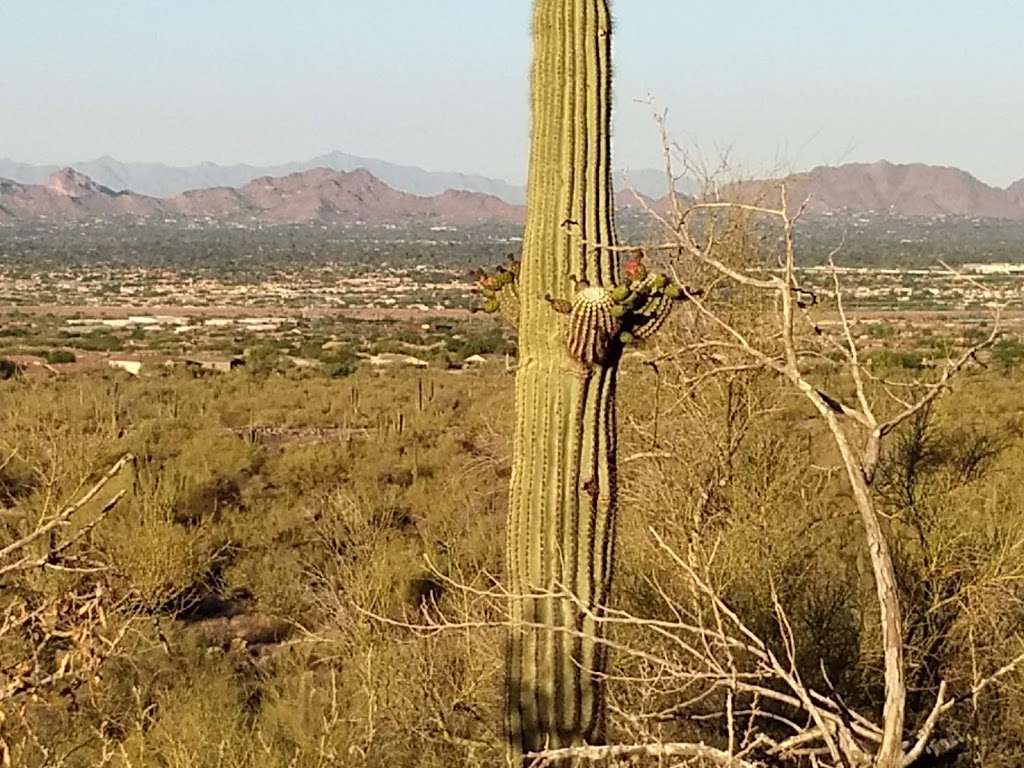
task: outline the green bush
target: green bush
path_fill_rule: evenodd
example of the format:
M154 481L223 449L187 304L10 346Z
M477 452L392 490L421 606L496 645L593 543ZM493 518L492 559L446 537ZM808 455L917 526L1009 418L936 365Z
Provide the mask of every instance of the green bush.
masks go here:
M486 368L473 378L399 369L378 378L358 370L346 379L244 376L111 378L100 372L53 378L45 387L0 386L0 466L16 446L19 454L0 470L0 531L11 541L66 502L127 450L136 457L134 473L115 486L129 495L69 553L76 568L6 575L0 611L24 594L38 606L59 595L103 593L107 639L130 627L116 655L80 686L49 689L36 700L0 704L12 765L40 768L67 754L66 768L101 766L104 748L143 768L329 766L486 766L500 764L500 629L476 626L504 620L482 595L494 591L501 568L509 461L511 380ZM816 417L779 396L777 385L743 374L718 395L709 384L695 402L685 372L665 365L658 379L637 364L623 378L622 432L623 514L616 609L678 622L664 596L686 602L690 587L681 569L651 542L652 526L682 553L694 542L716 552L710 575L736 611L763 636L779 637L773 591L790 619L802 679L838 690L850 707L871 713L877 701L878 632L858 529L842 479L821 470L836 461ZM927 690L933 666L958 690L969 690L975 662L983 674L1002 666L1024 632L1019 604L1024 474L1024 430L1012 431L1023 373L980 372L928 413L917 432L895 435L879 468L877 481L899 567L914 685ZM1024 680L1007 674L1006 685L983 695L977 720L968 706L943 721L954 734L973 728L991 751L985 766L1016 768L1024 738ZM668 711L679 699L643 685L645 659L617 652L612 693L625 710ZM426 609L475 628L420 637L368 615L420 624ZM716 724L659 722L666 738L716 740ZM664 636L641 645L628 626L615 629L615 643L663 656L677 652ZM287 627L287 641L257 642L241 633L261 623ZM8 636L0 637L0 663L11 666L23 649ZM83 531L109 493L66 529ZM925 717L934 700L911 701L913 718ZM39 658L54 663L69 645L62 641ZM437 574L477 590L462 592Z
M1015 339L1003 339L996 343L992 351L993 357L996 362L1005 372L1019 367L1024 360L1024 343Z
M124 349L124 343L122 339L108 332L98 331L83 336L70 342L76 348L80 350L101 352L112 351L120 351Z
M870 362L884 369L920 370L924 368L924 358L922 354L916 351L896 350L882 350L871 355Z
M49 364L67 364L76 362L76 355L72 351L64 349L57 349L55 350L49 350L46 354L46 359Z

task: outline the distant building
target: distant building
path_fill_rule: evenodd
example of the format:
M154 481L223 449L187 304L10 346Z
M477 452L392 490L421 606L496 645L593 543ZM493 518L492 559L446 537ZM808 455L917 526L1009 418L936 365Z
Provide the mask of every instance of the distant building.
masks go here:
M141 361L121 360L108 360L108 366L112 368L124 371L135 377L140 376L143 364Z
M245 365L244 359L239 357L233 357L229 358L191 358L184 361L185 366L189 369L197 371L202 371L223 373L227 373Z
M1024 273L1024 264L1016 263L971 263L963 265L963 270L970 273L984 275L1003 275L1020 274Z
M410 367L420 369L424 369L429 368L429 363L421 359L408 355L393 353L381 353L381 354L370 356L369 361L372 367L376 370L380 370L391 367Z

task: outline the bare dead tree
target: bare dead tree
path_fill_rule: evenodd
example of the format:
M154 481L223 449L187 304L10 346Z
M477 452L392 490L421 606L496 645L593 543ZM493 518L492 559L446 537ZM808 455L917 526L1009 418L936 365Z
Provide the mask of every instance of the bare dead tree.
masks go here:
M104 576L108 566L96 559L89 544L93 531L104 522L128 492L127 488L108 494L108 486L134 463L132 455L125 455L83 492L68 503L53 509L45 502L39 515L12 540L0 547L0 724L17 716L23 737L32 743L36 742L21 701L52 695L73 696L76 689L94 679L101 667L118 652L133 623L111 618L126 605L126 596L113 594ZM59 591L38 587L45 572L72 577L67 588ZM10 765L15 747L8 741L12 729L0 729L0 765Z
M870 752L870 764L885 768L909 765L920 755L928 734L907 750L904 739L907 694L903 622L893 560L876 505L872 487L885 438L933 404L949 387L952 380L998 338L999 313L988 336L946 363L936 380L915 382L916 398L882 382L880 389L888 396L889 404L873 403L867 384L871 376L863 363L843 300L841 287L834 267L834 307L839 316L840 338L830 338L810 315L820 297L801 285L797 268L796 225L807 209L808 200L792 211L784 183L778 186L779 204L773 207L762 202L684 201L676 190L664 115L658 117L664 140L667 177L670 181L668 213L660 212L638 197L663 232L663 242L646 249L672 253L681 271L692 273L696 266L720 285L743 288L766 297L771 310L767 321L774 330L768 337L754 339L726 320L707 294L688 296L699 317L718 332L713 339L700 339L672 354L691 360L705 378L754 367L775 373L808 401L827 426L839 454L862 525L876 589L884 653L885 701L877 746ZM721 256L716 226L719 213L776 222L781 230L781 251L775 259L749 269L736 266ZM856 393L850 403L814 384L811 361L822 359L821 349L807 346L803 331L841 355ZM865 751L856 745L855 733L831 732L819 713L814 715L817 731L838 764L840 756L851 764L866 764ZM946 705L944 689L940 691L929 730ZM703 218L704 233L695 233L694 222Z

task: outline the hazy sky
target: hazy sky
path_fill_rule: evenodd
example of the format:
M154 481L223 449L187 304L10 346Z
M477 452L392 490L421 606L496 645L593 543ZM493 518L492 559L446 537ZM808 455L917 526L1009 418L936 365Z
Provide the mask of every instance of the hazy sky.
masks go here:
M203 161L268 163L303 159L333 149L436 169L474 171L521 181L525 174L530 1L516 0L0 0L0 155L31 162L90 159L107 153L123 160L157 160L175 164ZM711 155L731 145L735 161L750 173L810 167L815 164L884 159L956 165L1000 186L1024 175L1024 3L1019 0L810 0L756 1L620 0L613 6L617 19L616 166L657 166L660 146L649 108L636 102L649 96L668 109L675 136Z

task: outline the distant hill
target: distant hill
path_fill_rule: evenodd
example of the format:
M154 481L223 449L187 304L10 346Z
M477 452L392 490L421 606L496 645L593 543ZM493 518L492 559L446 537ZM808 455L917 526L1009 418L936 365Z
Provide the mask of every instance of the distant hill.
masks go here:
M125 163L108 156L71 164L79 171L105 186L118 191L127 190L153 197L173 197L191 190L225 187L239 187L255 179L267 176L280 177L317 168L326 168L338 171L368 170L390 186L401 191L422 196L439 195L450 188L491 194L514 203L526 198L522 188L504 181L477 175L431 171L338 152L332 152L304 161L269 166L200 164L186 167L176 167L158 163ZM45 185L50 177L62 167L54 165L33 165L0 158L0 177L26 184Z
M30 185L0 179L0 220L40 219L67 220L113 217L192 217L296 224L307 223L403 223L412 221L463 224L491 221L521 221L523 210L491 195L449 190L435 196L416 196L393 189L366 170L345 172L322 168L276 177L260 177L238 188L224 187L188 191L173 197L163 199L131 192L114 190L73 169L64 168L51 175L44 184Z
M70 164L76 169L102 185L117 191L127 190L153 197L174 197L187 191L223 187L239 187L262 176L281 177L317 168L349 172L364 168L396 190L421 196L439 195L450 189L489 194L515 205L524 204L526 196L525 187L482 175L432 171L334 151L305 161L270 166L201 164L185 167L175 167L157 163L125 163L108 156ZM623 189L634 188L649 197L661 197L666 193L667 185L663 171L641 169L617 172L616 183ZM0 158L0 176L23 184L46 185L52 174L62 169L57 165L33 165ZM692 185L680 183L681 191L692 191Z
M113 216L209 218L284 223L398 223L416 220L458 224L489 221L520 222L525 218L522 206L511 204L497 195L452 188L431 195L417 195L398 189L367 169L344 171L323 167L274 176L266 175L235 185L197 188L164 198L116 189L72 168L59 169L38 185L0 179L0 221L46 217L55 220ZM1024 179L1005 189L992 188L960 169L917 164L900 165L884 162L817 168L785 178L792 208L809 199L810 213L871 211L910 216L946 215L1024 220ZM669 209L663 186L649 195L636 184L632 190L620 183L616 206L642 215L646 207L665 214ZM724 185L721 190L725 198L776 204L778 181L759 180ZM653 175L645 189L656 186Z
M523 211L493 195L449 189L435 196L417 196L396 190L365 169L348 172L319 168L280 177L260 177L237 189L223 188L190 191L166 201L172 208L192 216L243 217L278 223L300 223L304 222L345 223L360 221L371 223L393 223L424 219L455 223L472 223L486 221L520 221Z
M1019 205L1024 206L1024 179L1021 179L1011 185L1007 190L1007 192L1011 200L1015 202Z
M845 211L856 212L873 211L916 216L950 215L1012 219L1024 219L1024 180L1004 190L985 184L966 172L956 168L914 164L900 165L882 161L870 164L849 164L837 167L822 166L805 173L793 174L785 179L790 205L797 206L809 198L809 211L819 213ZM778 198L773 189L779 181L751 181L725 186L725 197L776 202Z
M157 199L131 193L117 192L70 168L66 168L52 174L45 185L21 184L4 179L0 181L0 221L45 218L56 220L76 220L99 217L149 217L161 214L165 209L164 203Z

